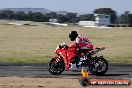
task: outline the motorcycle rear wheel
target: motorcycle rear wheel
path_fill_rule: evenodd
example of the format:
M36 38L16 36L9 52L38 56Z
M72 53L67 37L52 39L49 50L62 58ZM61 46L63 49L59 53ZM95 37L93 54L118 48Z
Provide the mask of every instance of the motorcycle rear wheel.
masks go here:
M89 68L90 72L94 75L101 76L105 75L105 74L108 70L108 61L107 63L106 59L104 59L101 55L100 57L96 57L92 59L91 64L90 62L91 66ZM103 68L103 66L104 66L104 67Z
M65 69L65 65L63 60L62 62L62 60L57 62L57 61L53 59L49 62L49 66L48 71L53 75L58 75L62 73Z

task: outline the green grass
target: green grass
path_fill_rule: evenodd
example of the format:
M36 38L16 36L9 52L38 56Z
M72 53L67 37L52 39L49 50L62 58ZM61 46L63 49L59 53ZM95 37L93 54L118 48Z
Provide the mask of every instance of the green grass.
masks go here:
M93 28L73 27L53 27L44 25L34 26L23 26L7 25L3 25L1 22L0 24L0 63L47 63L50 59L51 57L55 55L54 52L55 48L61 43L64 42L69 45L73 43L68 39L68 34L71 30L75 30L79 32L78 33L90 39L94 46L105 46L106 48L107 49L103 51L98 54L101 55L103 54L106 59L111 63L132 63L132 28L115 28L107 29Z

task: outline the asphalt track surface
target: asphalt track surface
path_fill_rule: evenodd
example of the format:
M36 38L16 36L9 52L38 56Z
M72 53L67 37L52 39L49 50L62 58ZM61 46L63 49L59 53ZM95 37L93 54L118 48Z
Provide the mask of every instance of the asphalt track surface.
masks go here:
M51 75L48 71L48 65L46 64L0 64L0 77L15 77L13 76L20 77L32 77L47 78L47 77L50 78L48 77L53 78L51 77L56 78L75 78L75 79L81 76L81 72L68 72L64 71L61 75ZM89 73L89 77L92 78L102 78L100 79L104 78L103 79L107 78L114 79L131 79L132 81L132 64L109 64L109 68L107 73L105 74L107 75L101 76L97 76L91 75L90 71Z

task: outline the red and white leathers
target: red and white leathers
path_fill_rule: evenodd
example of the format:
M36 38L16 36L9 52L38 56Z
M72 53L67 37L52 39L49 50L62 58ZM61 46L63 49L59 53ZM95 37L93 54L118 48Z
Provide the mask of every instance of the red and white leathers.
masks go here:
M76 42L68 47L79 47L81 49L86 50L84 49L88 50L86 49L93 50L93 46L91 42L86 38L82 36L78 35L80 36L77 36L75 40L73 41Z
M55 52L57 55L61 54L61 57L62 55L65 61L65 69L68 70L69 70L69 68L70 60L75 57L76 57L76 53L77 55L76 50L77 48L81 48L79 49L89 51L93 50L93 46L87 38L81 36L77 36L75 40L74 39L75 44L74 42L73 44L69 46L67 50L63 49L60 49L59 46L56 48ZM66 44L61 44L62 46ZM79 56L81 54L80 52ZM71 56L72 54L72 58Z

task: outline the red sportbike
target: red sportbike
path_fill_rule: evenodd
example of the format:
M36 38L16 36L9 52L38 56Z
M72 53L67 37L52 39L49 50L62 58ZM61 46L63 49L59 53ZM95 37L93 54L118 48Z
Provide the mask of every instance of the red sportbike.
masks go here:
M58 75L62 73L64 70L69 71L81 71L82 67L85 68L87 68L87 71L89 71L94 75L103 75L107 72L108 68L108 63L104 58L103 56L92 56L95 54L100 51L105 49L105 47L103 47L99 48L99 47L92 50L91 51L87 50L82 50L78 48L73 47L69 47L65 44L64 43L62 47L61 45L63 44L59 45L56 49L55 52L57 55L57 56L52 58L49 63L49 67L48 69L50 73L54 75Z

